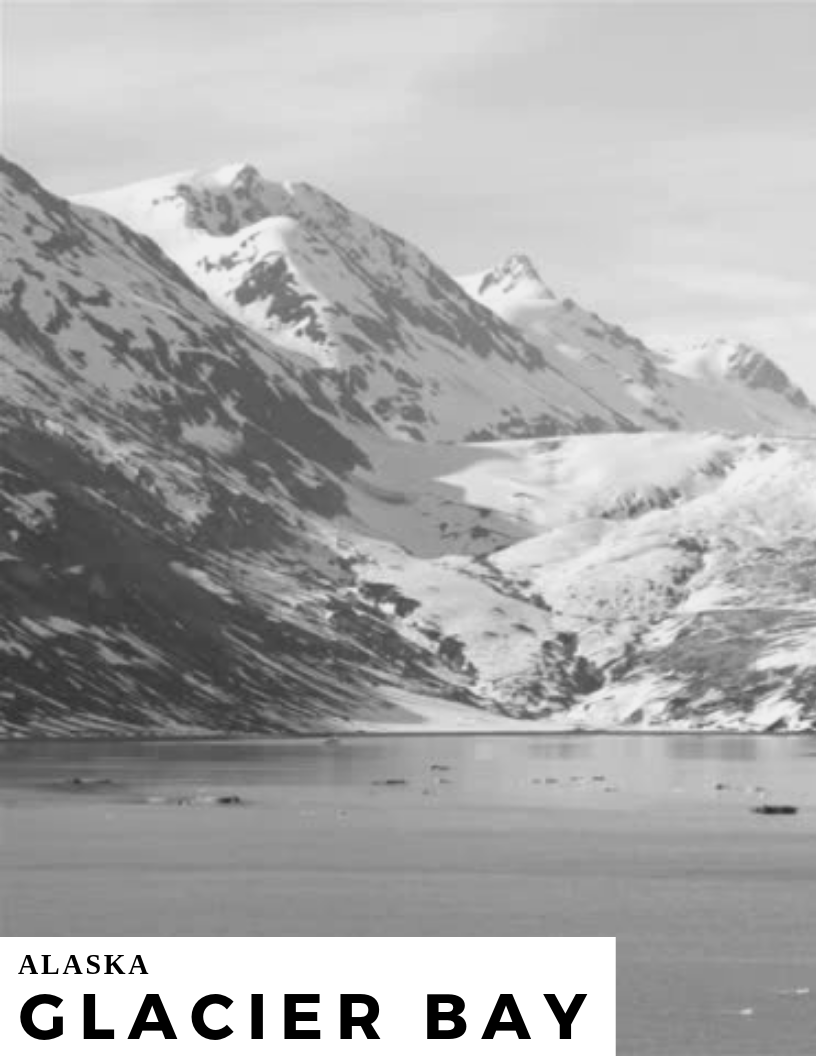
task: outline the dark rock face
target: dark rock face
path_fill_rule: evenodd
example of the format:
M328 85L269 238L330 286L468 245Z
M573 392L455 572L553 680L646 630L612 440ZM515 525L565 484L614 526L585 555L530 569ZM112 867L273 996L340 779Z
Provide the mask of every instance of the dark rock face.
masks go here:
M316 342L324 342L328 336L313 305L317 297L297 291L296 281L289 270L285 259L279 258L273 261L262 260L253 265L233 292L236 303L243 307L259 300L265 302L266 318L275 319L283 325L297 324L301 334Z

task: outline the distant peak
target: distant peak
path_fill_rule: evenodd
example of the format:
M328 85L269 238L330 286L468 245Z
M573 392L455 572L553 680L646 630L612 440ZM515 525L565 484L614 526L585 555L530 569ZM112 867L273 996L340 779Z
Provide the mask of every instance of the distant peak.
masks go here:
M752 389L770 391L784 397L793 405L803 409L813 409L806 394L768 354L753 344L737 338L716 337L712 339L698 340L675 348L668 353L674 369L693 377L704 378L714 377L733 382L737 382Z
M223 176L227 185L233 188L247 187L255 183L259 182L262 178L261 174L257 167L247 162L243 162L236 165L230 166L222 170Z
M693 347L716 349L727 351L752 352L763 354L758 348L740 339L721 336L700 340L693 343Z
M221 191L247 191L262 180L261 172L255 166L248 162L238 162L225 165L217 168L198 171L187 175L183 182L198 188Z
M508 277L519 278L525 278L537 281L542 281L540 276L532 260L527 254L518 253L516 254L511 254L498 268L494 269L495 273Z
M517 253L509 256L498 266L487 272L482 278L478 293L484 293L495 287L505 294L523 288L538 298L556 300L555 295L544 283L533 261L527 254Z
M213 194L252 203L268 215L278 210L288 214L293 209L310 209L309 203L328 205L338 211L344 211L344 207L322 189L302 180L281 179L269 180L258 167L248 162L241 162L190 174L177 184L177 190L185 194L198 193Z
M714 363L718 364L722 372L730 371L738 372L742 369L753 365L773 362L770 356L756 346L739 339L719 336L714 338L693 342L685 349L680 351L688 355L706 356Z

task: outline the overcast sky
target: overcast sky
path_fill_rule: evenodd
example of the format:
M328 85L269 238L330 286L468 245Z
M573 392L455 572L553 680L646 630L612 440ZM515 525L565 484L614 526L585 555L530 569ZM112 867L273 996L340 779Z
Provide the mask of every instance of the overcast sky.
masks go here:
M177 170L250 159L272 178L308 179L417 243L453 272L479 271L515 251L528 252L550 286L646 337L733 335L761 343L816 394L816 4L646 4L389 2L204 3L194 0L148 4L115 0L47 4L32 0L5 4L3 52L3 148L53 190L64 193L95 190Z

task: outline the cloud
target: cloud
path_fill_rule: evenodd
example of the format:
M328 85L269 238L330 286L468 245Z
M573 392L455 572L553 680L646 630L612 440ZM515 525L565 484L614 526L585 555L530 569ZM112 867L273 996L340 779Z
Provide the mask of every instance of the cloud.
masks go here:
M712 271L700 267L681 270L659 269L651 271L651 277L659 279L678 290L714 300L721 304L735 302L738 306L785 302L786 307L805 306L812 305L816 299L816 287L804 281L777 275L743 271L719 270Z
M58 189L75 192L82 168L107 178L110 135L114 138L122 168L133 161L142 171L147 160L153 173L186 166L228 160L234 151L272 164L276 175L282 162L293 176L321 166L326 173L347 164L362 151L376 157L379 138L424 102L423 87L441 68L449 69L488 48L496 10L485 7L463 21L459 9L449 7L328 5L312 9L305 19L302 9L289 5L201 4L191 21L190 4L79 4L67 9L58 4L49 11L50 34L41 34L41 8L13 5L7 14L8 54L6 105L9 144L27 159L45 156L70 174ZM53 143L61 129L61 155L56 160ZM129 136L133 141L123 160Z

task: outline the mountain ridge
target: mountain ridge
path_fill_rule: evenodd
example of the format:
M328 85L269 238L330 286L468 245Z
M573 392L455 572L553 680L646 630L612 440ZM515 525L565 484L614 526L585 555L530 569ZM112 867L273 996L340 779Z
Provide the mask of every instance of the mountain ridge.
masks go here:
M513 254L494 268L458 278L463 288L521 331L533 342L551 343L596 371L608 373L608 387L617 385L642 401L651 419L638 421L641 428L659 427L724 428L739 432L751 431L813 434L816 426L816 406L766 352L742 342L725 339L703 341L689 349L651 348L622 328L581 307L571 298L560 299L543 281L533 261L525 254ZM662 379L666 400L663 405L654 400L655 379ZM686 414L685 426L678 422L677 414Z
M814 405L807 395L765 351L750 342L721 336L661 350L662 355L667 358L674 371L705 380L734 383L756 391L764 390L784 398L794 406L810 411L814 409Z
M699 379L674 369L671 360L569 299L561 300L546 286L529 256L518 252L488 271L455 280L418 248L398 235L366 219L311 183L267 180L254 165L243 163L161 178L74 199L111 212L155 240L220 307L278 349L285 349L314 397L327 412L419 442L503 439L570 433L673 428L816 432L816 410L810 404L782 399L761 408L734 386L711 393Z

